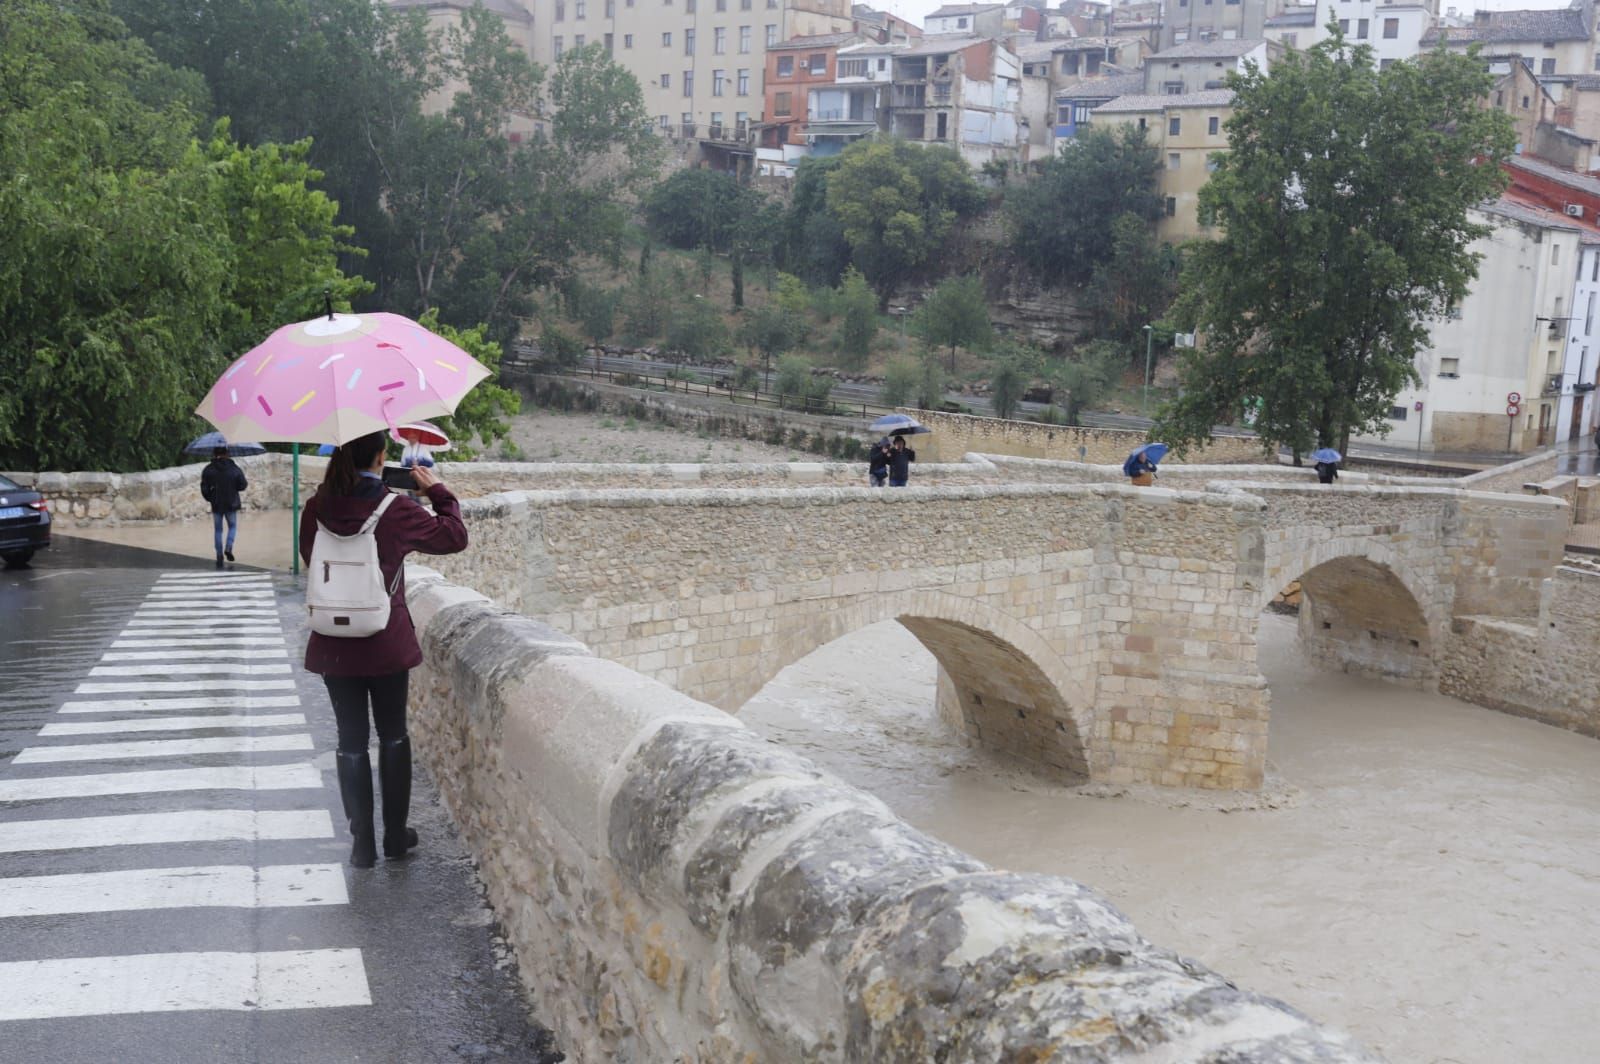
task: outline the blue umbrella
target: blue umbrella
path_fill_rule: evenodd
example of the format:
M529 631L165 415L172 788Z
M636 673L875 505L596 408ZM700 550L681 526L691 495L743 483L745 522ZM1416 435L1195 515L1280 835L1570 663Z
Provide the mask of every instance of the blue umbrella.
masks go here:
M1322 448L1313 452L1311 456L1315 462L1326 463L1337 463L1342 460L1342 456L1339 451L1331 448Z
M1163 443L1148 443L1133 450L1125 461L1123 468L1124 475L1133 476L1138 472L1136 467L1141 456L1148 461L1152 466L1165 457L1169 450L1169 446Z
M220 432L214 431L205 434L194 440L185 447L182 453L188 455L201 455L210 456L217 447L225 447L230 457L234 457L263 454L267 449L260 444L253 442L228 443Z
M326 457L331 456L336 448L334 444L323 444L318 447L317 456Z
M930 429L922 425L915 419L907 415L895 413L882 416L873 421L869 427L872 432L883 432L889 435L902 435L931 433Z

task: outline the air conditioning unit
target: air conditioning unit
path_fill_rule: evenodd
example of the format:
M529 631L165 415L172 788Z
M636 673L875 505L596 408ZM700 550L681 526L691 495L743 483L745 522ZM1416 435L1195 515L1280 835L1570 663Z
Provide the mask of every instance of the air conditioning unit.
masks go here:
M1580 204L1567 204L1564 208L1565 214L1570 217L1581 218L1585 215L1584 207Z

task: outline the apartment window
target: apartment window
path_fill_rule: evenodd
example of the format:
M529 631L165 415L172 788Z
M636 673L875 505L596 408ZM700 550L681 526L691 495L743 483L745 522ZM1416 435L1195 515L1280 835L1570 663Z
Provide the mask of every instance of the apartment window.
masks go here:
M697 0L685 0L685 13L689 14L693 14L697 12Z
M766 0L766 8L770 10L775 10L779 7L777 0Z
M1446 317L1451 320L1461 320L1462 316L1462 311L1459 303L1453 303L1446 309Z
M1218 159L1219 157L1217 153L1212 153L1207 155L1206 166L1206 171L1209 173L1215 172L1218 167Z
M604 7L604 14L606 18L615 18L615 0L605 0Z
M957 28L964 29L968 26L968 17L959 17L957 20Z
M791 114L791 93L787 92L779 92L774 95L774 114L778 116L787 116Z
M670 89L670 73L661 73L659 81L660 87L666 89Z
M559 35L554 37L553 48L554 58L560 59L564 52L564 41L562 36Z
M1281 42L1286 48L1291 49L1297 48L1297 33L1283 33L1281 36Z
M837 76L841 78L850 77L864 77L868 72L868 61L864 59L840 59L837 64Z
M1586 336L1592 334L1593 330L1596 294L1592 292L1588 296L1586 307L1585 322L1585 329L1584 331Z
M1177 153L1167 153L1167 169L1175 171L1181 168L1181 156Z
M1339 19L1338 24L1341 35L1348 35L1350 27L1350 19Z
M777 42L777 26L773 24L767 24L765 27L765 47L770 48L774 46Z
M714 131L720 132L723 125L724 112L711 112L710 117L710 124Z
M633 45L633 34L624 34L624 49L632 49Z
M715 0L715 8L716 12L725 12L727 9L727 5L726 0Z
M668 48L672 47L672 34L670 31L662 32L662 46Z
M1386 58L1379 61L1379 70L1381 71L1389 69L1396 61L1394 58Z
M1440 358L1439 377L1454 379L1459 378L1459 358Z
M748 54L751 49L752 27L747 25L739 27L739 54Z
M726 52L726 27L716 27L714 30L714 54L720 55Z
M719 97L725 95L725 85L726 79L724 69L713 69L713 77L712 96Z
M1592 266L1591 273L1591 283L1600 282L1600 253L1595 253L1591 259Z
M820 76L826 73L827 57L826 53L817 53L809 55L809 71L812 76Z
M735 113L735 126L742 132L748 124L749 116L748 112L740 111Z
M1175 197L1165 197L1165 213L1167 217L1175 217L1176 211L1176 201Z
M1397 18L1386 18L1383 20L1382 35L1384 39L1397 39L1398 35L1399 21Z
M1556 72L1556 59L1547 57L1541 60L1541 69L1540 71L1542 75L1554 75Z
M1560 244L1552 244L1551 265L1559 265L1560 257ZM1559 302L1556 316L1560 316Z
M886 71L886 58L879 58L876 65L878 71Z
M683 39L684 55L691 56L695 54L696 32L693 28L684 30Z
M574 38L574 47L579 49L583 48L586 42L586 38L584 34L577 34Z
M658 118L658 124L660 129L665 130L670 129L670 117L667 115L660 115Z
M742 68L737 71L737 94L740 96L749 96L750 74L748 69Z
M1521 109L1526 110L1530 108L1530 96L1524 95L1521 99Z
M1208 135L1214 136L1219 134L1220 120L1220 116L1210 116L1208 119Z
M740 0L740 11L750 11L753 7L751 0Z
M1179 135L1181 131L1181 118L1177 116L1171 116L1168 123L1169 129L1169 135L1174 136Z
M776 72L778 77L783 78L792 77L794 70L794 60L793 56L780 56L777 61Z
M1358 19L1357 26L1357 39L1367 39L1369 32L1369 19Z
M574 0L574 17L578 20L582 20L586 18L586 0Z
M681 80L684 96L689 97L693 97L693 88L694 70L683 71Z
M1391 407L1389 419L1396 421L1407 421L1409 411L1407 407L1402 405L1396 405Z
M1594 66L1596 71L1600 71L1600 53L1597 53L1595 60Z
M554 6L554 15L553 20L558 22L565 20L565 5L564 0L557 0Z
M686 135L691 134L694 127L693 114L690 112L683 112L680 117L680 127Z

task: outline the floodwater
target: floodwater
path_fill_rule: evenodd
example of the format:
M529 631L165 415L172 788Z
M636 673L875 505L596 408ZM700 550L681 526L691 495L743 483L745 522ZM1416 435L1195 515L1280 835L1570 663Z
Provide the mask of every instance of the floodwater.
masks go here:
M933 711L934 659L895 621L873 626L829 645L780 673L739 715L757 731L804 753L887 802L906 820L998 867L1071 876L1106 893L1151 940L1202 961L1243 985L1281 998L1323 1022L1346 1029L1392 1061L1441 1064L1523 1064L1600 1059L1600 742L1451 699L1310 668L1297 660L1292 618L1262 617L1261 662L1273 692L1269 786L1261 796L1238 799L1146 789L1062 788L1010 771L988 754L967 749Z

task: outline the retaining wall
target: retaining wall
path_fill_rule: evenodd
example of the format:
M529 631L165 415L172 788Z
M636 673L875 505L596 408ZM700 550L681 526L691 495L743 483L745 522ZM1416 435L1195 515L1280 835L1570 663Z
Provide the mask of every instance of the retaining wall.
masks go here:
M1070 880L997 871L901 822L879 801L752 735L732 717L590 653L581 643L412 567L407 595L427 656L413 678L412 734L474 854L538 1008L571 1059L585 1061L816 1062L1208 1061L1336 1064L1377 1059L1281 1003L1238 988L1216 973L1149 943L1100 895Z
M934 461L955 461L968 452L1120 465L1132 450L1149 439L1146 431L1055 426L1033 422L908 409L902 411L912 415L933 431L919 446ZM1264 456L1263 444L1256 438L1218 436L1191 456L1197 462L1222 463L1262 463Z
M125 474L98 472L21 472L4 474L15 482L38 488L51 502L53 523L68 528L136 521L171 521L204 517L211 509L200 493L200 479L207 462L202 462L148 472ZM245 510L285 509L291 505L290 456L271 453L235 459L250 484L242 499ZM322 465L319 461L315 475L320 481Z

